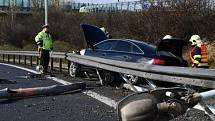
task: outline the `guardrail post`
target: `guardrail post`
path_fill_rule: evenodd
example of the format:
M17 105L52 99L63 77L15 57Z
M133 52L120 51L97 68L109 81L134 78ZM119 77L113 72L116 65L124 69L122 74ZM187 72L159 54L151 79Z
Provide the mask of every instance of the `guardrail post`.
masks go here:
M18 58L18 62L20 65L21 61L20 63L21 56L19 54Z
M26 56L24 56L24 63L26 66Z
M10 61L10 55L8 53L8 64Z
M68 75L70 72L70 67L71 61L68 60L68 65L67 70L68 68Z
M62 60L61 58L59 64L60 72L62 72Z
M30 66L34 65L32 63L33 58L32 60L32 56L30 56Z
M13 55L13 63L15 63L15 55Z
M36 57L36 63L38 66L39 62L39 57Z
M53 58L51 58L51 69L52 71L54 66L53 65Z
M3 63L4 61L4 60L5 56L4 58L5 55L3 53Z

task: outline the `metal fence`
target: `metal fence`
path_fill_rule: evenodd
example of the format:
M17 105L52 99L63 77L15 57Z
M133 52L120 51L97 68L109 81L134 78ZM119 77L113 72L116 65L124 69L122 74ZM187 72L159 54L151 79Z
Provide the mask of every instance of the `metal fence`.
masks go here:
M15 63L27 65L33 66L34 65L38 65L39 63L39 53L35 51L1 51L0 53L2 62ZM53 70L55 68L59 68L59 71L66 70L67 70L69 74L69 71L70 61L66 60L66 53L64 52L54 52L51 56L50 65L50 69ZM66 65L66 67L64 66L62 65ZM59 63L58 64L58 65L55 64Z
M215 6L215 4L214 0L144 0L127 2L123 2L104 4L82 3L68 2L63 1L65 0L60 0L56 3L55 1L55 3L50 1L48 5L53 5L68 11L79 11L79 10L83 5L87 12L115 12L130 11L137 12L147 10L151 8L170 8L181 7L181 9L186 8L186 5L190 5L192 8L201 10L202 9L207 9L214 10ZM35 8L43 8L44 6L44 1L42 0L15 0L1 0L0 3L0 10L8 11L9 10L13 8L14 8L18 11L29 11Z

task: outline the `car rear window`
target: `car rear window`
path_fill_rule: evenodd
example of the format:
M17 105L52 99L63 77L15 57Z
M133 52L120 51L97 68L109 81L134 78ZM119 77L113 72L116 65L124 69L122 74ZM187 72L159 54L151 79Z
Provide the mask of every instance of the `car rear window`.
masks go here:
M143 49L144 54L155 54L156 52L156 46L149 44L139 42L134 44L138 45L141 49L142 51Z
M142 51L138 48L136 46L132 45L132 48L133 52L138 53L142 53Z

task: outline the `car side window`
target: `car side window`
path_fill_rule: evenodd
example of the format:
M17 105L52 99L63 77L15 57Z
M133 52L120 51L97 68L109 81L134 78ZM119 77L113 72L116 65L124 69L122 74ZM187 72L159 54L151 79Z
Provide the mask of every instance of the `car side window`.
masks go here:
M123 41L119 41L114 49L116 51L130 52L132 52L131 49L131 43Z
M141 50L134 45L132 45L132 49L134 53L143 53Z
M96 45L95 44L96 49L106 50L110 50L115 44L116 42L112 40L112 42L110 39L109 41L105 41L100 43Z

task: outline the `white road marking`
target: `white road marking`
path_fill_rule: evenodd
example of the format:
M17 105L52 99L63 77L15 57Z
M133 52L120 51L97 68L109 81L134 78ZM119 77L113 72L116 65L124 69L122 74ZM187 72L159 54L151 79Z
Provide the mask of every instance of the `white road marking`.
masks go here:
M105 103L107 105L116 109L116 101L109 98L101 95L97 93L90 90L86 91L83 92L83 93L95 99L96 99L101 102Z
M30 72L35 74L39 74L39 72L37 72L37 71L26 68L14 65L10 64L2 63L0 63L2 65L4 65L16 68Z
M47 77L47 78L62 84L64 85L71 84L71 83L58 78L54 77Z
M95 92L89 90L87 91L83 91L83 93L103 103L107 105L116 109L116 103L117 105L116 101L109 98L101 95ZM18 66L10 64L2 63L0 63L0 65L3 65L12 67L27 71L35 74L39 74L38 72L31 69L30 69L23 67ZM65 85L70 84L71 84L71 83L61 79L54 77L47 77L47 78L57 82Z

